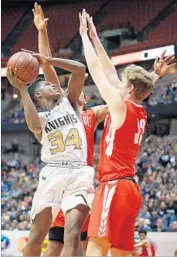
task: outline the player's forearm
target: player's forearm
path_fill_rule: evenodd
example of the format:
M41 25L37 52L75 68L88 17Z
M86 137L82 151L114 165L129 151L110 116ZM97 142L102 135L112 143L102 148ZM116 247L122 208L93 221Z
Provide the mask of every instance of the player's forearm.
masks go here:
M94 112L96 117L95 128L95 130L97 126L101 121L105 120L106 116L109 112L107 105L100 105L98 106L93 107L90 109Z
M101 63L100 62L95 52L93 47L87 34L83 34L85 35L82 35L82 39L84 51L84 53L87 64L89 70L91 75L93 76L95 70L99 70L102 71Z
M109 83L104 83L108 86L106 87L104 86L101 80L105 78L105 82L106 80L106 78L104 72L103 72L101 64L95 52L93 47L87 34L85 34L82 36L82 40L84 49L84 53L87 65L90 73L93 79L101 94L104 100L107 102L106 99L107 99L106 95L109 89Z
M29 129L35 134L40 134L42 130L40 119L37 112L36 107L34 105L33 101L32 101L30 96L27 90L27 88L22 88L20 91L21 98L24 109L25 118Z
M49 40L47 29L47 28L42 29L44 30L39 30L38 37L38 43L39 53L44 56L51 57L52 57L52 55ZM56 72L53 66L51 65L47 65L42 67L46 82L47 81L49 81L57 86L59 90L63 93L63 89L62 91L59 80Z
M41 55L50 57L52 56L50 47L48 33L46 28L42 29L44 30L39 30L38 37L38 44L39 52Z
M118 77L117 72L109 57L102 44L99 38L97 37L96 36L93 40L94 45L99 59L103 68L105 74L109 82L112 86L117 87L120 82L119 78Z
M85 73L85 65L79 62L72 60L67 59L57 58L48 57L47 59L48 65L50 65L61 68L62 69L70 72L76 74Z
M109 111L114 111L121 103L122 105L122 98L120 92L117 88L111 87L103 71L102 67L98 58L90 41L87 34L83 34L85 35L82 35L82 40L84 48L84 51L85 57L89 71L96 85L97 86L102 97L108 105Z

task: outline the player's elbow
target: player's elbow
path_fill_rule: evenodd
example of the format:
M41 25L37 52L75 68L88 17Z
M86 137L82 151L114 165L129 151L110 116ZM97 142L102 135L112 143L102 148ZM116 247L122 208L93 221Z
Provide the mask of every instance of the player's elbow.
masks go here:
M38 134L42 133L42 127L39 125L32 124L28 124L28 127L30 131L34 134Z
M85 75L86 67L84 64L80 63L78 63L78 73L81 74Z

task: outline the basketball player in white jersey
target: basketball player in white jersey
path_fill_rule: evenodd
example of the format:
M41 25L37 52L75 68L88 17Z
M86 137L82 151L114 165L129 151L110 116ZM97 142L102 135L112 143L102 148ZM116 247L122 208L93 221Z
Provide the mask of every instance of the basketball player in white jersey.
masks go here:
M93 183L94 172L92 167L86 166L87 152L86 138L83 126L74 109L83 87L85 72L85 66L77 62L73 61L35 55L39 59L42 65L46 65L57 66L72 72L69 82L68 93L68 97L65 97L59 84L57 85L39 79L35 81L27 88L25 84L16 77L16 70L13 75L10 69L7 72L7 76L11 84L20 91L23 106L26 120L28 127L42 144L41 160L47 164L42 170L40 174L38 187L33 200L31 217L32 223L28 242L24 249L24 256L40 256L42 243L50 228L52 221L54 221L60 209L62 210L65 216L65 234L67 238L64 237L65 246L62 253L63 256L72 256L77 254L79 235L87 215L92 202L94 190Z

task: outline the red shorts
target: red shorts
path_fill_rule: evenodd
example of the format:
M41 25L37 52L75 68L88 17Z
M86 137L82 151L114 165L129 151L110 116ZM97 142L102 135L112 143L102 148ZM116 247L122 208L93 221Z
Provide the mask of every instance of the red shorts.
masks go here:
M87 217L89 218L87 218L85 223L82 229L82 232L87 232L88 230L90 220L90 216Z
M51 227L64 227L65 225L65 220L63 214L64 213L60 210L56 218Z
M115 181L103 182L98 186L94 200L92 209L91 213L90 222L88 230L88 237L103 237L108 238L112 248L117 248L122 250L133 251L134 249L134 242L135 220L141 207L142 200L140 190L138 185L133 182L129 180L117 180Z
M60 210L56 218L51 227L64 227L65 225L65 219L63 215L63 212L61 211ZM89 223L90 221L90 217L89 215L85 223L84 224L81 232L87 232Z

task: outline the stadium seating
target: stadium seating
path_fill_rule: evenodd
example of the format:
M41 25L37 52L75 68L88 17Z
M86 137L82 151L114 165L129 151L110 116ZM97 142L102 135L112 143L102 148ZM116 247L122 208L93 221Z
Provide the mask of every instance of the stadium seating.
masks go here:
M165 20L161 22L157 28L151 32L148 38L151 43L157 40L163 44L167 44L172 42L175 43L177 42L177 10L174 10L171 15L166 18Z
M100 30L105 29L113 28L117 28L122 24L126 24L129 22L134 27L135 31L139 32L141 30L154 18L156 17L161 10L171 2L171 0L155 1L157 0L149 0L145 2L146 4L140 0L136 0L132 1L132 0L123 1L111 0L107 7L107 14L99 25L98 27Z
M123 46L116 50L112 51L112 55L129 53L131 52L145 49L155 47L159 47L165 45L171 44L175 44L177 41L177 26L176 28L177 21L177 10L175 10L164 20L151 32L150 33L147 39L142 42L139 42L134 44Z
M74 36L75 36L79 29L79 24L78 13L85 7L93 16L104 2L100 1L96 1L96 3L93 2L72 4L68 5L60 5L44 6L43 9L45 16L49 18L48 27L51 48L55 53L59 49L65 47ZM12 53L19 51L23 47L37 52L37 32L34 26L33 21L24 32L19 40L12 49Z
M2 34L1 42L5 42L4 41L8 35L10 33L17 23L21 18L24 13L26 9L26 8L22 7L24 8L2 8L2 10L1 25L2 31L1 36Z
M159 1L153 0L146 1L146 5L142 5L141 0L137 0L133 1L129 0L123 2L115 0L111 0L105 8L106 14L96 28L100 31L107 29L112 29L127 26L127 23L134 28L135 32L141 31L153 18L157 16L160 11L172 1L170 0ZM64 5L43 5L45 16L49 18L48 28L50 41L52 52L56 54L59 53L59 49L62 49L66 47L72 38L77 34L79 25L78 12L82 10L83 6L93 17L97 12L103 3L104 2L98 0L93 2ZM166 44L177 42L176 23L177 25L177 11L175 11L157 26L148 36L149 37L142 42L129 45L123 45L118 49L111 52L114 54L122 54L147 48L156 47ZM25 8L6 8L2 10L2 43L6 38L7 36L20 19L25 12ZM37 32L32 21L12 48L10 54L12 54L24 47L31 50L36 51L38 50L37 36ZM67 58L71 56L72 52L70 52L59 55ZM7 58L3 56L2 65L5 66ZM165 30L165 36L163 35Z

